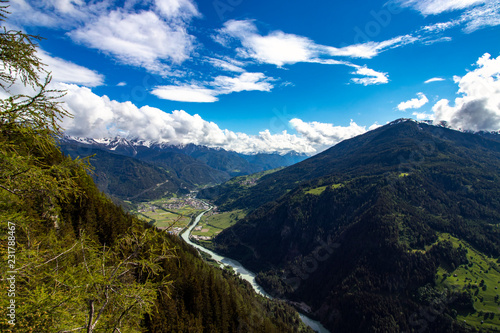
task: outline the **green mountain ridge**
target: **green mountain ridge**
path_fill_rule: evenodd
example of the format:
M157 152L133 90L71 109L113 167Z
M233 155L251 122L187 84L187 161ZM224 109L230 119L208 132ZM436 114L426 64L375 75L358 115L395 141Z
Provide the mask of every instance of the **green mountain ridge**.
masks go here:
M454 272L457 267L465 267L470 263L464 249L474 250L494 258L500 257L500 143L477 135L410 121L398 121L355 138L347 140L316 156L297 164L261 178L256 185L242 192L232 187L232 201L225 206L221 199L214 202L230 208L254 208L253 212L215 238L216 250L241 261L245 265L259 273L259 282L272 294L308 304L313 312L330 331L341 332L365 331L370 332L416 332L423 326L415 324L424 319L428 331L451 332L465 332L481 328L461 322L456 318L470 318L482 305L473 296L473 290L446 286L437 282L438 271ZM435 300L448 299L442 310L430 320L414 316ZM440 238L442 234L450 234L468 246L459 248ZM498 329L496 320L488 319L485 323ZM433 296L426 298L420 295L426 290ZM225 195L221 190L219 199Z

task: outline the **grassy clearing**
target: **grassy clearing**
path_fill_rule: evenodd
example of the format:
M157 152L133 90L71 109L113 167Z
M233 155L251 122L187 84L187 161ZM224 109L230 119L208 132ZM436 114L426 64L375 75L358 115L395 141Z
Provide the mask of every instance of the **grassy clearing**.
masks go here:
M474 307L476 311L472 313L459 313L457 319L479 329L500 330L500 289L500 268L496 259L488 257L472 248L469 244L454 237L448 234L440 234L440 240L449 240L456 248L461 245L467 249L467 257L469 261L469 265L461 265L451 272L448 272L440 266L436 278L437 285L452 290L460 291L469 290L472 294L474 298Z
M247 215L247 211L243 210L235 210L232 211L217 213L210 212L204 215L197 227L193 230L192 235L199 236L203 236L207 237L212 238L221 232L225 229L233 225L239 220L243 218Z
M335 184L331 185L323 186L307 190L305 193L307 194L318 195L322 194L326 189L326 188L330 186L332 189L336 189L341 187L344 185L342 184Z

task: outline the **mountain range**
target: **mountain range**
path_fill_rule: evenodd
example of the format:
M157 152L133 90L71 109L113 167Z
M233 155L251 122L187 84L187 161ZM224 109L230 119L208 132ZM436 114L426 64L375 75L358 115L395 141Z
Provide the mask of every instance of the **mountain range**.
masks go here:
M91 162L94 168L94 179L101 190L123 200L135 200L152 199L168 195L186 193L199 187L218 184L237 176L250 174L284 166L288 166L307 158L302 154L291 152L285 155L273 154L263 154L247 155L229 151L191 144L185 145L177 145L137 140L128 140L123 138L105 139L77 138L65 136L60 141L59 145L62 151L74 158L91 156Z
M243 186L236 182L223 184L200 192L199 197L212 199L223 210L248 209L253 212L215 237L215 250L241 261L246 266L259 272L259 281L270 294L310 305L311 313L333 332L468 332L483 328L498 330L498 297L495 291L500 280L500 270L497 260L500 256L500 144L495 133L466 133L411 120L401 119L357 137L344 141L316 156L258 179L253 186ZM439 308L427 316L425 310Z

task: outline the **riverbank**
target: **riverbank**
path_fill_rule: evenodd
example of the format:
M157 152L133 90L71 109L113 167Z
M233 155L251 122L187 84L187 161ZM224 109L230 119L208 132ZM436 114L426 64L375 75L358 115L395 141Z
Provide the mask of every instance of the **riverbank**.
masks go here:
M256 281L256 274L248 270L236 260L221 256L213 251L206 248L190 240L190 234L199 222L202 216L214 207L210 207L196 217L193 223L191 223L187 229L181 233L181 238L190 245L201 251L210 255L212 259L218 262L223 266L231 266L240 276L240 277L250 283L255 291L265 297L272 299L274 298L265 291ZM317 332L322 333L330 333L322 324L299 312L300 317L304 323Z

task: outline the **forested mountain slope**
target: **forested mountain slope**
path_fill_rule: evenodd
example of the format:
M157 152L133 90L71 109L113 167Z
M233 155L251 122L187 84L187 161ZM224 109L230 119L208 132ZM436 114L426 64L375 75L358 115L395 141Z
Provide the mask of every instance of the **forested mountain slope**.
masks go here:
M272 293L311 305L313 313L332 331L379 331L390 332L417 331L422 327L414 315L434 301L446 296L449 300L433 319L424 321L431 331L456 332L473 329L460 323L457 318L479 313L482 296L467 288L452 288L444 285L445 278L436 279L439 272L453 276L458 268L467 269L472 263L472 250L476 251L486 258L499 258L500 251L500 143L483 137L402 119L361 136L345 141L310 159L261 178L258 184L241 193L240 197L230 203L231 207L258 207L253 213L219 235L215 240L217 250L242 261L260 273L260 281ZM493 260L491 272L500 272L498 265ZM498 327L495 320L491 320L492 327ZM491 298L491 308L497 303Z

